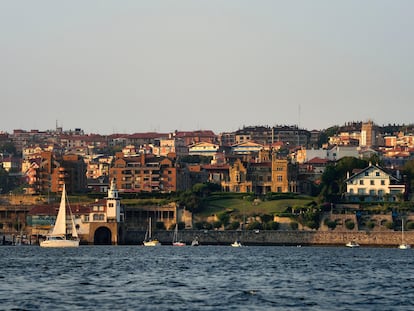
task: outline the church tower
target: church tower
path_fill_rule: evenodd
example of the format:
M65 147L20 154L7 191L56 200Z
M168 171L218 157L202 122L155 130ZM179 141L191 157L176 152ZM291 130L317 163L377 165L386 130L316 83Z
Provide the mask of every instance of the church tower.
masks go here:
M110 188L108 191L108 196L106 200L107 222L123 222L123 214L121 214L121 210L120 199L118 195L118 191L116 187L116 183L114 178L111 182Z

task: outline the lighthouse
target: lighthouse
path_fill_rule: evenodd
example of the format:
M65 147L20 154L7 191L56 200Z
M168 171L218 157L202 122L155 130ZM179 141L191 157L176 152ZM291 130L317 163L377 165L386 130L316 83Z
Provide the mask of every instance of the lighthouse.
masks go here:
M112 179L111 183L110 188L108 191L108 195L106 199L106 203L107 219L108 222L123 222L123 217L120 216L122 216L121 211L120 199L118 195L118 191L116 187L115 179Z

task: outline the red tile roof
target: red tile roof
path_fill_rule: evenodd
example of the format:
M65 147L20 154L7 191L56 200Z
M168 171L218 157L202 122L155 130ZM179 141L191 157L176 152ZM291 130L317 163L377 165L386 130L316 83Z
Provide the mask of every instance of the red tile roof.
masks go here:
M329 160L320 158L318 157L316 157L314 158L313 158L306 162L306 164L326 164L330 161Z

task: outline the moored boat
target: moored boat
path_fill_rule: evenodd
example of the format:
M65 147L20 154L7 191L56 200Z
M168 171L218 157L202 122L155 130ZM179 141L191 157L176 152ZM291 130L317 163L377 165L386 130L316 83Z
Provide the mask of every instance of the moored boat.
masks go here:
M178 224L176 224L174 232L172 245L175 246L186 246L186 243L178 239Z
M230 245L233 247L242 247L242 243L238 240L237 240Z
M356 248L360 246L357 242L353 241L351 241L347 243L346 246L352 248Z
M197 236L196 238L194 238L191 244L191 246L199 246L200 244Z
M63 188L60 205L57 217L51 234L46 235L46 240L41 242L40 245L42 247L54 247L58 248L69 247L79 247L79 239L76 228L74 222L72 213L69 204L67 204L67 196L65 188L63 184ZM69 212L67 215L67 211Z
M401 221L402 225L402 229L401 244L397 247L400 249L410 249L411 247L411 245L406 243L404 237L404 220L402 219Z
M146 232L145 238L143 242L143 245L149 247L161 246L161 243L157 240L159 239L152 238L152 233L151 216L148 221L148 228Z

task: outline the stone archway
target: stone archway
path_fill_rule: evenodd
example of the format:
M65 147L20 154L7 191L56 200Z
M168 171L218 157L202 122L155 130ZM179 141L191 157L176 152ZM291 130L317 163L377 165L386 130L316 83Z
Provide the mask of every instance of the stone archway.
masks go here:
M98 227L94 234L94 245L111 245L112 243L112 233L110 229L106 227Z

